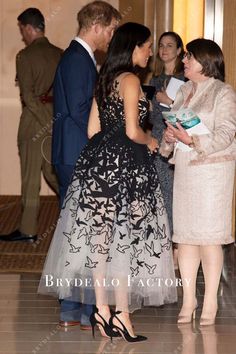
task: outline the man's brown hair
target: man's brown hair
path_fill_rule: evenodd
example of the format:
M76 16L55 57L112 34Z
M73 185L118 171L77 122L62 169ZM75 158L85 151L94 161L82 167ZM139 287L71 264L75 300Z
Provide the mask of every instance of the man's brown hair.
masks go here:
M84 6L78 13L77 18L79 25L79 30L83 28L87 29L91 27L92 25L96 24L100 24L103 26L109 26L114 17L117 21L121 20L121 16L118 10L108 3L104 1L94 1Z

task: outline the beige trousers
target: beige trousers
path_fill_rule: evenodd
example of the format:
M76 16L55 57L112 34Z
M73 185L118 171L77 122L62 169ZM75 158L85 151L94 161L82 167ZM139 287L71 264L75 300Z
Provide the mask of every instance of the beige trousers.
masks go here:
M51 136L44 136L39 138L19 142L19 150L21 169L21 179L22 183L21 187L22 193L22 215L20 227L20 231L25 234L34 235L38 233L38 219L40 202L41 174L41 170L45 178L48 183L57 194L58 192L58 185L56 176L50 161L51 161Z

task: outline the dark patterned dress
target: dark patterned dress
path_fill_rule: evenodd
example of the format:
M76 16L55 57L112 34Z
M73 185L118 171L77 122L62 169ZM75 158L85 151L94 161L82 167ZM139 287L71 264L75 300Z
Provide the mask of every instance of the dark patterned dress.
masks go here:
M174 165L168 163L169 158L165 158L158 153L155 159L155 164L159 178L161 189L163 196L168 217L169 224L171 236L173 232L172 203L173 205L173 189L174 169ZM157 138L160 144L162 140L163 133L166 128L166 125L163 118L162 112L170 111L170 108L162 106L156 99L155 94L152 101L153 110L150 115L150 120L153 125L153 129L152 132L153 136ZM163 73L158 76L153 77L150 82L150 85L155 86L156 92L160 91L164 88L166 88L171 78L174 77L180 80L185 80L184 75L181 74L177 76L169 75Z
M53 294L61 298L67 298L89 304L95 304L95 290L104 304L117 305L121 311L132 311L146 305L159 305L176 302L176 293L169 228L158 178L153 162L154 157L149 151L146 145L138 144L129 139L125 132L124 108L122 99L114 87L111 97L106 98L105 107L100 112L101 131L92 138L83 151L76 165L70 186L68 190L45 265L39 288L40 293ZM146 98L140 98L139 105L140 126L143 126L148 115L148 103Z

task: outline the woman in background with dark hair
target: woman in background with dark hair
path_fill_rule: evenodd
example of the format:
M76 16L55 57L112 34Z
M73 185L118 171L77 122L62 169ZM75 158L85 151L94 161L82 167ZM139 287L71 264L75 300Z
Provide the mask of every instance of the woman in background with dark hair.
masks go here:
M148 133L144 131L143 127L148 116L148 102L141 89L139 80L135 73L138 67L145 68L152 53L151 33L147 27L134 23L126 23L117 29L110 44L106 60L101 69L89 120L88 131L90 141L83 151L77 163L64 203L45 266L39 289L41 293L53 293L60 298L68 298L88 304L96 304L96 309L91 318L92 328L97 324L103 336L115 337L120 336L132 343L148 338L134 335L129 313L146 305L159 305L176 301L176 294L169 228L159 182L153 162L153 155L158 149L157 140ZM51 280L61 279L61 286L52 281L47 287L48 274ZM116 305L116 312L111 314L109 305ZM169 285L164 285L167 278ZM169 287L171 279L173 286Z
M178 323L189 323L194 317L197 305L196 294L196 278L200 263L204 274L205 288L204 299L200 322L201 326L214 324L217 311L217 294L223 263L223 256L222 245L234 242L232 234L232 209L236 151L235 133L236 129L236 95L232 87L224 83L225 74L223 53L220 48L215 42L205 39L196 39L187 44L187 51L183 60L185 77L190 80L179 88L173 107L173 111L183 112L191 111L201 119L201 123L186 131L178 122L175 127L168 123L160 153L167 157L175 147L174 159L175 167L173 201L173 241L178 243L178 255L179 267L182 279L190 279L188 286L183 281L183 305L179 315Z
M184 52L182 39L176 32L163 32L158 41L158 46L157 61L155 75L151 80L150 85L155 86L157 92L152 101L152 110L150 116L150 120L153 125L152 135L157 138L159 142L162 140L163 133L166 128L163 117L162 112L169 111L173 101L167 94L165 90L171 78L173 77L184 81L183 65L182 60ZM155 160L155 164L158 172L159 178L169 222L171 235L173 231L172 212L173 180L174 170L173 165L169 164L167 159L157 153ZM162 104L168 105L166 106L168 107L160 105Z

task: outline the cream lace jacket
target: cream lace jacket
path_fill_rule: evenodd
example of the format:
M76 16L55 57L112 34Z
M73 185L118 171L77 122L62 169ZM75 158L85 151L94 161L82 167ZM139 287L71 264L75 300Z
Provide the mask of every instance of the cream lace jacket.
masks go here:
M219 162L236 159L236 141L235 137L236 129L236 94L231 86L213 78L210 78L198 84L196 92L190 101L188 105L200 118L210 132L209 134L201 135L193 135L194 148L190 153L190 164L205 164ZM184 106L183 105L193 88L193 83L190 81L181 86L178 92L173 106L172 111L176 111ZM174 148L174 144L167 144L163 138L159 151L161 155L168 157ZM168 162L175 163L174 158L173 158Z

